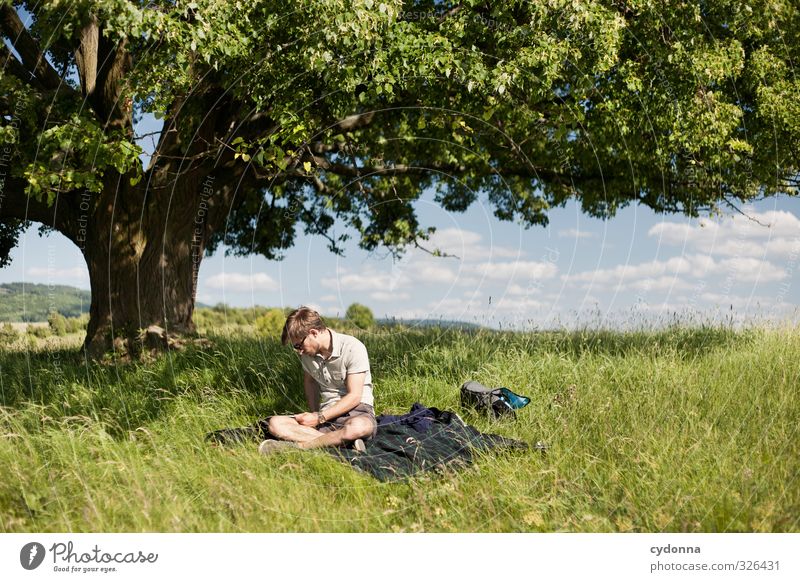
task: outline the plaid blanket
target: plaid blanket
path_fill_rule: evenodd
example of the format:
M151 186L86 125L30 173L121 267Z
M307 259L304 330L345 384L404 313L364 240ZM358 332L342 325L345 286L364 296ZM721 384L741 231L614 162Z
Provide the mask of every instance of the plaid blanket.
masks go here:
M367 442L366 451L361 453L351 449L330 449L331 453L349 462L353 467L369 473L381 481L399 480L421 472L468 465L475 461L477 452L498 449L525 450L531 448L527 443L493 434L485 434L468 425L455 413L415 404L407 415L389 417L385 416L378 417L378 431L376 437Z

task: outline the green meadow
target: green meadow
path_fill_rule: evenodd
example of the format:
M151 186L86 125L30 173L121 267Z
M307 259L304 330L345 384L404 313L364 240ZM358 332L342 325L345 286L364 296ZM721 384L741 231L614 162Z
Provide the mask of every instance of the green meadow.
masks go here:
M289 451L267 458L258 456L256 444L217 449L206 444L203 436L213 429L246 425L271 414L303 409L300 368L295 354L275 342L250 334L210 335L211 344L168 353L147 362L87 363L76 344L28 341L0 350L0 532L91 532L422 532L649 532L798 531L800 523L800 331L794 328L736 330L724 327L670 328L659 331L625 332L599 331L518 333L481 330L385 329L359 334L371 353L377 413L403 413L415 402L455 411L482 431L549 445L549 451L483 453L472 466L429 473L403 482L381 483L322 452ZM532 399L516 418L498 421L459 407L459 385L468 379L510 388Z

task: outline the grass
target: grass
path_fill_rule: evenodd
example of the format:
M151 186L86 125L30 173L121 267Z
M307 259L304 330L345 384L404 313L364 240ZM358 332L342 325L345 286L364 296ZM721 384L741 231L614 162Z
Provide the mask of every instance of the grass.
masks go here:
M74 348L38 348L34 351L0 349L0 531L194 531L506 531L798 531L800 522L800 448L797 430L800 413L800 330L704 328L621 333L606 331L515 333L445 330L384 330L362 336L371 354L378 412L400 413L416 401L458 412L478 429L532 442L543 440L552 447L545 457L535 452L482 455L474 466L394 483L380 483L321 452L292 451L269 458L259 458L254 445L224 450L206 446L202 436L211 429L245 425L272 413L302 409L300 368L295 356L275 343L243 335L213 337L214 347L168 354L149 364L89 365ZM496 421L459 409L458 388L466 379L507 386L533 399L515 420Z

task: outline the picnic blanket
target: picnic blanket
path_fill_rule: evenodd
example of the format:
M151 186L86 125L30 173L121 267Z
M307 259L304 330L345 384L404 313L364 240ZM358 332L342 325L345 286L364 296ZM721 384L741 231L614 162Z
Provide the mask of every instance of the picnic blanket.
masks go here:
M396 416L379 416L377 435L367 443L366 452L360 453L351 449L331 449L331 453L339 456L356 468L369 473L380 481L391 481L406 478L421 472L468 465L475 461L477 452L500 449L525 450L530 448L527 443L493 434L482 433L466 423L454 412L425 407L421 404L415 403L408 414Z
M362 453L346 448L330 448L325 451L355 468L368 473L382 482L407 478L420 472L467 465L474 462L477 452L499 449L512 450L527 450L532 447L527 443L493 434L482 433L462 420L456 413L427 407L417 402L406 415L382 415L377 417L378 427L377 435L367 443L366 451ZM215 431L206 435L206 440L223 445L264 440L272 437L267 430L267 417L248 427ZM542 444L537 443L534 448L543 450Z

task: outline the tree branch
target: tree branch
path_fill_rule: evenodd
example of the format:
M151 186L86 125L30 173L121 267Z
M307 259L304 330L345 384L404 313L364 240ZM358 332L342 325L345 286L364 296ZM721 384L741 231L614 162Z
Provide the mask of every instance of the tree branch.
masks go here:
M9 73L23 82L27 84L32 85L37 89L44 89L44 87L36 78L32 76L6 46L4 43L0 43L0 61L2 61L2 70Z
M771 228L771 225L760 221L754 217L748 214L742 210L737 206L729 199L724 196L722 198L726 205L732 209L739 214L746 217L749 220L763 227Z
M429 166L417 166L401 164L391 166L377 165L360 167L331 162L324 157L313 155L311 158L315 164L322 169L338 175L350 177L386 176L403 175L421 175L432 171L450 173L459 173L466 171L466 166L454 164L432 164Z
M415 237L412 242L414 247L432 256L444 258L454 258L461 259L458 255L453 254L444 252L439 249L431 250L419 243L419 240Z
M337 144L328 144L320 142L314 142L309 144L308 148L311 153L320 155L321 154L329 153L333 153L341 151L341 146Z
M74 52L77 67L80 80L82 93L84 97L93 95L96 87L97 73L97 64L99 44L99 27L96 17L92 15L89 22L81 29L79 45Z
M46 89L58 89L61 84L61 80L59 76L46 59L38 44L33 38L23 24L12 5L4 5L0 10L0 26L22 58L22 64L29 73L37 78Z
M337 132L348 132L366 127L371 124L375 116L375 111L363 114L356 114L348 116L332 124L330 130Z
M315 175L310 178L312 184L317 191L321 194L332 194L334 193L333 189L327 186L318 176Z
M443 23L445 20L458 14L464 7L460 5L458 5L446 11L439 16L438 21L439 24Z
M80 204L65 201L80 195L79 193L71 192L60 194L58 199L64 199L65 203L59 205L49 206L45 203L27 195L25 191L26 184L24 179L8 176L2 184L3 188L0 192L0 220L9 218L37 222L55 229L75 242L77 233L76 222L73 216L74 210Z
M131 58L127 50L127 38L115 44L100 34L98 42L95 87L89 99L104 125L108 127L130 131L132 130L132 104L127 100L123 100L122 95L124 89L123 78L130 66Z

